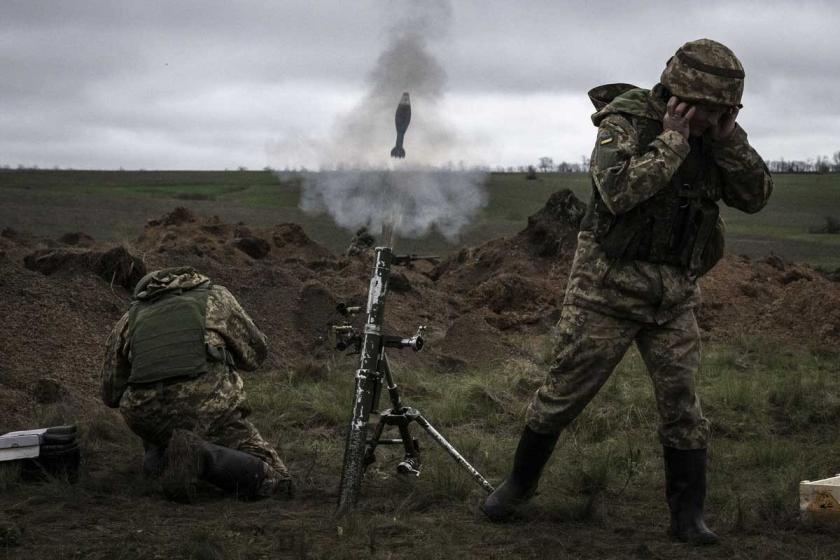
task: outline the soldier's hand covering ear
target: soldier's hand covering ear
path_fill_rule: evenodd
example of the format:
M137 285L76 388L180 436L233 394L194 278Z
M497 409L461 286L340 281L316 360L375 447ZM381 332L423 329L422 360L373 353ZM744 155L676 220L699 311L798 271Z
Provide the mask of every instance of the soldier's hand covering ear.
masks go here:
M712 138L717 141L726 139L731 136L735 129L737 117L740 109L737 105L729 108L720 118L710 132Z
M687 139L690 133L690 128L689 124L696 110L693 106L685 102L680 101L676 96L672 96L669 100L666 107L666 113L663 119L663 126L664 130L672 130L677 132Z

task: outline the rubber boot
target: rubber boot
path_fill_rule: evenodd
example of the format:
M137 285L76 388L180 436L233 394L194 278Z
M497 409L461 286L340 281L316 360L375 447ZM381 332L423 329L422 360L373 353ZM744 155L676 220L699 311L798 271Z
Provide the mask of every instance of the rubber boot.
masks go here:
M703 519L703 511L706 492L706 449L683 450L667 447L663 447L666 479L666 495L671 514L670 536L675 539L697 545L716 544L719 540L718 536L708 528Z
M267 466L258 458L247 453L206 442L194 434L185 430L175 429L165 454L166 464L161 479L164 491L173 500L191 502L195 500L197 484L199 480L208 482L227 492L241 498L250 499L273 493L274 489L264 489Z
M513 469L509 476L489 495L480 509L492 521L497 522L504 521L512 517L520 506L526 502L535 494L543 468L550 458L560 434L539 434L526 426L521 437L514 456Z

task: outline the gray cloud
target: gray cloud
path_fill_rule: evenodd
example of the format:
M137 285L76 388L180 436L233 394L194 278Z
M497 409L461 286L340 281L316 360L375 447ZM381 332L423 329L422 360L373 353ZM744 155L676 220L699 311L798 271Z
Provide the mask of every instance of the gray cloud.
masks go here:
M367 79L394 24L415 3L367 2L138 2L116 1L54 2L28 0L0 3L0 163L101 167L200 167L317 165L317 144L334 133L334 120L365 99ZM584 93L594 85L617 80L652 86L669 55L684 41L705 36L727 43L740 56L748 73L742 122L765 157L803 158L840 150L836 93L840 88L840 62L837 57L836 31L840 26L840 4L825 1L664 3L459 1L418 25L418 34L447 76L448 89L437 105L440 122L461 141L465 160L491 164L517 164L544 155L573 160L590 150L592 132Z

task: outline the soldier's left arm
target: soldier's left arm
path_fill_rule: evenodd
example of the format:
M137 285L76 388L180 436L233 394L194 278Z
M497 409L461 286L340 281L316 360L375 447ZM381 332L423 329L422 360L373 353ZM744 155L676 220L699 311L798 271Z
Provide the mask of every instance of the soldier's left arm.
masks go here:
M118 408L122 396L127 386L131 371L131 365L124 351L129 313L125 313L112 330L106 342L106 350L101 373L101 397L106 406L113 408Z
M722 174L722 198L725 203L747 213L756 213L765 206L773 190L773 179L762 158L748 142L746 132L737 124L735 129L728 138L711 142L713 157Z
M207 327L212 329L219 333L224 340L226 348L234 358L237 368L248 371L253 371L264 361L267 355L267 336L261 332L254 322L227 288L219 285L214 285L208 298L207 319Z

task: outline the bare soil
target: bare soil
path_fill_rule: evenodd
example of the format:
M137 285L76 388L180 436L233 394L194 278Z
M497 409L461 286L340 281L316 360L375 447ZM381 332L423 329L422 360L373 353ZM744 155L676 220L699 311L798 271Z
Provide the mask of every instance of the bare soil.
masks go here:
M88 425L84 483L78 488L54 481L34 491L15 486L3 497L0 518L0 558L337 557L402 557L421 549L420 557L438 557L434 543L422 543L423 528L448 523L453 536L445 551L473 557L632 557L637 558L750 557L750 549L767 558L767 534L744 535L737 553L728 544L708 554L671 544L661 537L664 503L654 517L618 504L619 521L604 524L562 523L544 511L529 523L497 528L476 519L471 509L428 503L411 525L390 514L399 499L391 496L386 506L369 505L367 521L338 528L331 518L335 481L328 469L300 461L292 466L309 470L294 502L237 503L209 493L205 501L191 507L168 503L139 475L139 447L116 412L104 408L97 396L103 345L112 326L127 309L132 285L147 270L189 264L230 289L268 335L271 349L262 375L277 376L332 359L331 325L342 320L335 310L336 303L364 304L373 254L369 251L352 256L335 255L307 237L298 224L280 224L266 229L228 223L181 208L148 223L138 236L119 245L101 244L78 230L53 241L6 229L0 240L0 433L66 419ZM388 300L387 326L392 332L409 335L421 324L428 326L428 352L401 356L398 363L447 373L496 365L522 354L521 337L546 332L557 321L583 205L570 194L556 193L519 234L463 250L437 264L423 261L398 269L399 291ZM701 283L704 301L697 315L706 338L726 340L746 334L765 336L782 344L809 345L832 353L840 343L840 285L812 268L772 256L758 260L728 255ZM837 546L837 540L826 533L793 533L778 537L779 557L797 557L803 546ZM44 385L51 387L51 397L44 397ZM308 436L320 437L317 427Z

